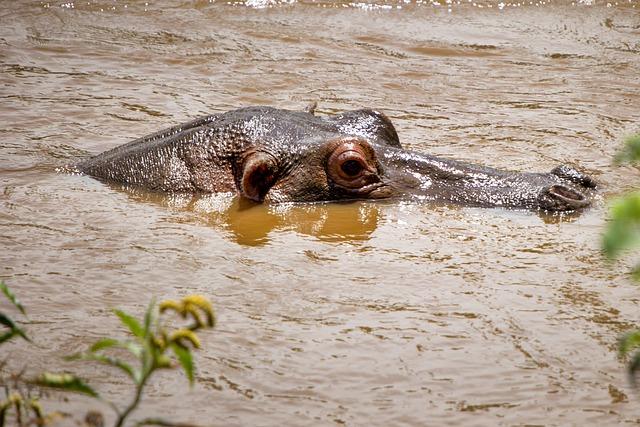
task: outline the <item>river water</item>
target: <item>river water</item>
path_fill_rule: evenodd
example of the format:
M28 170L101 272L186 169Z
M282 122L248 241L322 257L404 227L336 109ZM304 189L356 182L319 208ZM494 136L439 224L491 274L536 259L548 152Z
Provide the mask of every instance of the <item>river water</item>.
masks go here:
M640 323L638 289L624 274L634 259L611 265L603 260L598 249L609 200L638 184L638 169L610 162L625 136L640 130L640 1L399 1L395 2L263 1L90 1L74 2L5 1L0 16L0 276L24 300L31 322L27 328L38 348L17 342L1 348L13 370L28 366L28 372L67 369L85 376L109 398L122 402L130 397L127 381L116 373L61 361L63 356L86 347L100 337L123 333L110 307L141 315L148 301L199 293L213 299L220 326L202 335L203 349L197 354L197 385L190 391L186 379L168 372L155 379L136 418L156 416L208 426L353 425L609 425L639 422L640 403L614 350L619 332ZM512 170L546 171L565 161L595 176L601 187L593 207L579 215L551 216L522 211L390 202L252 207L227 195L191 198L125 191L86 177L56 173L55 168L154 131L203 115L256 104L299 109L317 100L321 116L368 106L385 111L393 121L406 148ZM51 394L45 401L47 409L63 408L81 418L88 408L106 409L88 400Z

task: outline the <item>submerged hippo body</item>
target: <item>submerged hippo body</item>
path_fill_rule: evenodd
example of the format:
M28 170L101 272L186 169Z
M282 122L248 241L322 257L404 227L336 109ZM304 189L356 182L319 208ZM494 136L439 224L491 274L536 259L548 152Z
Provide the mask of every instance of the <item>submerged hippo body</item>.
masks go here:
M220 114L207 116L136 140L81 162L75 166L81 172L103 179L163 192L193 193L235 192L257 202L307 202L357 199L410 198L449 202L467 206L506 207L563 211L579 209L589 205L588 195L595 184L589 177L563 164L548 173L523 173L503 171L435 157L403 149L391 121L384 114L368 109L356 110L329 117L317 117L310 111L292 111L266 107L249 107Z

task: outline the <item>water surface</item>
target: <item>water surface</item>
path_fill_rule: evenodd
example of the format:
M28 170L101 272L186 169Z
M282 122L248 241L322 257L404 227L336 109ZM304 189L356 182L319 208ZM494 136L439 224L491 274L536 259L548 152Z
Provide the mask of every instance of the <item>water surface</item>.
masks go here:
M27 327L39 349L19 343L3 347L14 369L71 369L60 358L120 329L109 307L140 314L152 296L166 299L199 292L215 300L220 327L203 335L204 347L198 356L198 383L190 392L185 379L166 373L153 382L137 418L159 415L204 426L357 425L608 425L638 422L640 407L614 351L619 332L638 323L638 290L623 273L633 260L612 269L598 254L607 201L638 184L637 168L612 166L611 159L625 136L640 130L640 3L633 1L432 2L178 1L10 2L0 11L0 277L25 300L32 323ZM257 206L225 196L167 197L110 186L87 177L56 173L54 168L160 129L203 115L255 104L300 109L315 100L322 115L369 106L385 111L396 124L402 143L411 149L506 169L547 172L560 163L569 162L595 176L601 189L593 207L580 215L550 216L523 211L466 208L399 202ZM125 378L84 365L73 367L114 400L129 398ZM81 415L96 404L80 399L66 404L54 393L46 402L49 408L61 406Z

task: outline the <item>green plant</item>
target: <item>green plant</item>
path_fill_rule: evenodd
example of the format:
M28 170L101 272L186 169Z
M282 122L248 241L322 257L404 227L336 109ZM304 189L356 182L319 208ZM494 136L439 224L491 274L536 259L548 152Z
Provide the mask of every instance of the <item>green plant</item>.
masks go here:
M13 409L16 423L20 426L33 423L42 424L44 420L42 409L36 397L32 397L28 391L21 390L18 385L20 375L15 375L9 380L3 376L0 381L5 391L5 399L0 401L0 427L4 427L8 416L11 409ZM0 312L0 323L6 329L0 336L0 345L6 343L16 337L19 337L29 342L30 340L22 328L6 313ZM22 315L26 317L26 311L23 306L12 291L4 282L0 282L0 290L5 297ZM0 366L0 368L4 368L4 361Z
M626 139L622 150L615 156L614 161L616 164L629 163L634 163L640 160L640 134L637 134Z
M610 212L610 220L603 236L602 245L603 250L607 258L612 260L620 256L625 251L639 246L640 240L640 191L636 191L616 200L611 203ZM636 281L640 280L640 264L632 270L633 277Z
M602 240L602 248L605 255L609 260L615 259L628 250L640 246L640 191L635 191L611 203L610 219ZM618 347L620 358L630 358L627 368L631 382L636 387L636 375L640 368L640 329L636 329L627 332L620 337ZM640 161L640 134L627 138L623 149L615 158L615 163L636 163ZM640 283L640 265L636 265L632 271L632 278Z
M43 425L45 418L43 414L41 406L37 398L28 396L25 397L25 394L20 391L14 391L9 394L5 400L0 403L0 426L4 427L9 410L14 408L16 423L20 426L34 424ZM29 418L29 413L33 414L33 418Z
M106 402L115 412L117 417L114 427L122 427L127 418L139 405L147 382L156 371L181 366L191 385L193 383L195 368L192 355L192 348L196 349L200 347L200 341L196 333L199 329L215 327L215 318L212 306L207 298L193 294L178 301L170 300L162 302L158 305L153 302L149 304L142 322L119 309L114 312L132 335L134 339L124 340L105 338L93 344L87 351L69 356L67 360L78 361L90 361L116 368L125 374L133 383L135 389L133 399L121 409L115 403L102 399L98 392L77 376L70 374L43 373L35 382L40 385L83 394ZM173 312L190 321L188 325L172 329L168 327L165 317L167 312ZM124 350L130 356L126 359L117 358L107 353L114 349ZM173 425L171 423L160 420L146 420L138 424Z
M10 340L17 336L22 338L25 340L30 341L26 334L7 314L0 312L0 322L7 330L0 337L0 344L1 344ZM0 281L0 290L12 305L18 309L22 315L26 316L26 312L23 306L17 298L5 283Z

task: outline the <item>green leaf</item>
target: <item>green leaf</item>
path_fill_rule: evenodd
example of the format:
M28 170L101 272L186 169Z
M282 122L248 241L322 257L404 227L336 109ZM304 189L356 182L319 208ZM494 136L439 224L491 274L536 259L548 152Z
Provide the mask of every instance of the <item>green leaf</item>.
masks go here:
M148 337L151 333L151 327L153 322L156 306L155 302L155 298L152 298L147 309L145 313L144 322L144 337Z
M0 427L4 427L5 425L5 423L7 408L3 406L1 407L0 408Z
M128 350L131 353L137 358L141 355L142 349L140 345L134 342L126 341L122 341L110 338L105 338L100 340L95 343L89 348L89 352L94 353L98 351L103 350L109 348L120 348Z
M125 362L115 358L100 354L96 353L81 353L73 355L64 358L67 360L73 361L77 360L84 361L95 361L107 365L115 367L121 370L127 374L133 381L137 381L138 375L135 369Z
M610 212L610 221L603 236L602 247L605 254L609 259L615 258L623 251L639 244L640 242L640 192L634 192L618 200L613 203Z
M180 422L176 423L171 421L160 418L146 418L135 423L134 427L154 426L159 427L198 427L191 424L180 423Z
M619 339L618 348L619 355L623 357L627 355L627 354L640 346L640 330L636 329L626 333Z
M5 313L0 312L0 324L1 324L11 329L13 329L17 328L17 326L13 320L4 314Z
M33 382L38 385L87 395L95 398L99 398L99 394L88 385L81 379L74 375L68 374L57 374L45 372Z
M128 328L133 335L140 338L144 338L145 332L140 324L137 319L120 310L116 309L114 312L120 319L123 324Z
M15 336L19 336L27 341L31 342L31 341L23 330L16 325L13 320L8 317L0 312L0 324L4 325L11 330L0 336L0 344L11 339Z
M13 399L13 403L15 415L16 420L21 427L22 425L22 417L23 409L22 411L23 403L22 397L23 396L19 395Z
M8 332L7 332L2 335L0 335L0 344L10 340L17 335L18 335L16 331L17 330L12 330Z
M13 402L9 399L0 402L0 427L4 427L6 418L6 415L12 403Z
M619 164L627 162L632 163L640 160L640 134L629 137L626 139L625 144L623 148L614 158L614 163Z
M26 312L23 306L17 298L9 288L4 282L0 281L0 289L8 299L22 314L26 315Z
M28 407L33 413L36 418L36 422L40 422L38 421L44 422L44 413L41 405L38 399L36 398L31 398L28 402Z
M630 381L633 387L637 387L636 373L640 370L640 352L636 351L630 361L627 368Z
M188 379L190 384L192 385L194 381L194 366L191 351L187 348L182 347L172 342L171 347L178 360L184 371Z
M122 346L120 341L115 339L109 338L103 338L105 339L101 339L95 343L89 348L89 352L93 353L107 348L116 347L120 347Z

